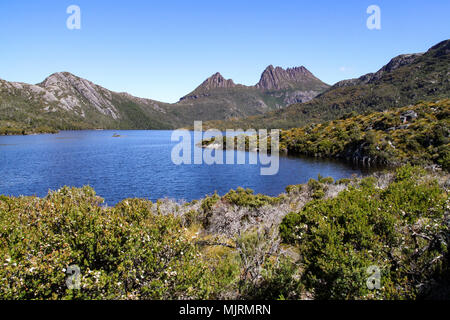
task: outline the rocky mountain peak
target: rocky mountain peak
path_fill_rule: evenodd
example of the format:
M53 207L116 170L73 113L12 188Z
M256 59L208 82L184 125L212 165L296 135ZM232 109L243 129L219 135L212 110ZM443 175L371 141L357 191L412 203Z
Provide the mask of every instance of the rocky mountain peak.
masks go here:
M207 79L191 93L181 98L180 97L180 101L197 99L201 97L205 97L210 95L209 91L213 89L220 88L232 88L238 86L230 79L226 79L218 72L207 78Z
M81 79L68 72L56 72L47 77L44 81L38 84L39 86L43 87L47 87L59 85L63 83L69 83L73 82L77 79Z
M378 71L379 73L384 72L391 72L405 65L411 64L412 63L419 57L423 55L423 53L418 53L416 54L403 54L396 57L390 60L388 64L384 66L381 70Z
M448 39L447 39L435 45L428 50L427 54L431 54L435 57L437 57L448 56L450 53L450 40Z
M294 87L298 84L314 81L321 81L313 75L310 71L303 66L284 69L281 67L274 67L273 65L269 65L264 71L261 76L260 81L256 85L256 87L265 90L277 90L286 89Z
M226 79L218 72L213 75L207 79L200 85L198 89L209 90L216 88L229 88L234 87L237 85L230 79Z
M99 112L112 117L114 119L119 119L119 112L112 102L112 92L85 79L76 76L68 72L58 72L53 74L37 85L60 101L62 107L67 110L73 110L77 108L81 108L86 105L95 107Z

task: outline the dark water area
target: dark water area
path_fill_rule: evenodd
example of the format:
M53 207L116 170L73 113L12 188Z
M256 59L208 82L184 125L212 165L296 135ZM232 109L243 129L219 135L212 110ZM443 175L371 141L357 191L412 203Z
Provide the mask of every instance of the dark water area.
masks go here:
M251 165L248 160L245 164L174 164L171 157L172 151L179 141L171 141L172 131L96 131L91 131L64 131L53 135L49 134L25 136L0 136L0 194L16 196L25 195L45 196L49 190L56 190L66 185L77 187L88 185L94 188L99 196L103 197L107 205L113 205L126 198L145 198L153 201L164 198L189 201L201 198L216 191L221 195L238 187L250 188L259 193L275 196L284 192L286 185L306 183L310 178L316 178L319 174L337 179L350 177L355 174L359 176L368 174L370 170L339 161L323 160L292 156L279 156L279 172L274 175L261 175L260 167L268 167L260 163ZM191 140L192 153L197 148L191 131ZM198 154L206 150L197 149ZM247 159L251 155L245 152Z

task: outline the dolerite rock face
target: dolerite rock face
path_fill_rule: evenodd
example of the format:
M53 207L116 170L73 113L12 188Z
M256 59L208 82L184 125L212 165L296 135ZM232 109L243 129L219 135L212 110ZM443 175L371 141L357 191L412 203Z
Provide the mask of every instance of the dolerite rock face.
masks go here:
M231 88L236 86L236 84L230 79L226 79L218 72L213 75L204 81L199 87L199 89L203 89L208 90L216 88Z
M264 71L261 76L260 81L256 85L257 88L265 90L278 90L294 88L297 84L306 83L313 81L320 81L308 70L304 66L284 69L280 67L273 67L273 65L269 65Z
M199 86L192 92L184 97L180 98L180 102L183 101L189 101L196 100L201 98L210 97L210 91L218 88L233 88L237 86L231 79L226 79L218 72L208 78Z
M325 91L329 86L317 78L308 70L304 66L285 69L271 65L264 70L261 76L260 80L256 85L248 86L234 83L232 79L226 79L219 73L217 73L207 79L191 93L181 98L180 102L196 103L194 100L198 101L208 99L217 101L220 100L234 108L241 107L243 103L259 109L259 105L264 105L263 109L267 109L266 102L262 101L267 97L275 97L277 102L269 108L279 108L294 103L309 101L319 94Z
M117 109L111 101L112 99L112 92L87 80L76 76L68 72L59 72L53 74L37 85L49 92L58 99L59 99L62 106L67 110L73 110L84 105L88 105L94 107L97 111L114 119L118 119L120 117ZM84 117L84 113L80 114Z
M132 129L138 128L165 129L170 127L173 117L167 114L167 104L152 100L136 97L124 92L120 93L111 91L92 82L67 72L57 72L49 76L43 81L35 85L23 83L0 80L0 121L8 119L9 115L5 111L6 104L2 101L10 101L17 109L17 113L27 120L26 126L43 120L49 127L64 128L93 128L120 127L123 123L125 127ZM12 114L13 119L18 117Z
M297 91L288 92L284 94L284 99L283 101L285 105L288 105L296 103L301 103L306 102L311 100L321 92L311 90L307 91L303 91L295 90Z
M191 101L207 97L209 97L211 90L222 88L228 89L229 88L233 88L237 86L231 79L226 79L218 72L217 72L207 79L193 91L184 97L180 98L180 102L183 101Z

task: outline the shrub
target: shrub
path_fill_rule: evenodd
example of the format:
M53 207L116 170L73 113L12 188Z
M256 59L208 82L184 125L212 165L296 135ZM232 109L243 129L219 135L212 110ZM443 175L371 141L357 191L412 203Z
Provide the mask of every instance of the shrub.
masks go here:
M347 185L351 183L351 179L345 178L343 178L338 180L334 183L337 185L342 184Z
M258 229L250 230L239 235L236 240L236 247L240 258L241 272L239 286L239 290L241 294L245 295L252 291L255 287L262 279L262 274L263 268L270 257L278 252L279 244L278 229L270 226Z
M298 192L302 191L303 186L301 185L288 185L285 189L287 194L298 193Z
M243 207L258 208L266 205L278 203L280 199L260 194L254 195L254 191L250 189L244 189L240 187L235 190L230 190L223 198L223 200L235 205Z
M267 299L271 300L282 299L299 299L304 291L304 287L301 282L299 275L300 271L298 265L288 257L282 256L273 259L269 259L263 267L261 274L261 281L257 284L248 288L247 297L251 297L253 299Z
M325 185L318 181L313 179L310 179L308 183L308 187L310 188L311 192L311 197L314 199L320 199L324 197L326 192L327 188Z
M203 261L202 257L195 244L185 237L180 219L171 214L160 215L151 211L152 203L145 200L124 200L114 208L106 208L99 206L102 201L91 188L71 189L65 187L59 191L50 193L46 198L1 198L0 204L0 252L2 267L0 271L0 296L5 299L172 299L198 298L202 299L211 297L215 292L212 286L214 274ZM69 290L66 286L66 269L71 265L79 266L81 273L81 290Z
M324 299L413 298L417 296L426 296L432 283L448 274L448 226L445 215L448 198L445 192L438 186L436 181L425 179L423 169L405 165L396 171L395 180L384 190L376 188L374 178L363 179L358 186L351 186L333 199L317 200L308 203L301 211L287 215L280 226L280 234L284 242L299 245L302 254L304 267L302 279L307 289L313 291L316 297ZM367 267L377 265L382 271L382 289L372 293L365 285Z
M332 184L334 183L334 179L331 177L322 177L319 173L318 177L318 181L321 183L326 184Z

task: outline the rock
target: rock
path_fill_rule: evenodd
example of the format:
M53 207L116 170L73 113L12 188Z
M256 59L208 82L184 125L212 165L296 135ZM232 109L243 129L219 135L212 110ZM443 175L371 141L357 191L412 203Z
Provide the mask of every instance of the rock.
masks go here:
M194 100L198 99L202 97L208 97L211 95L209 94L203 93L205 94L198 94L188 95L181 98L180 97L180 101L187 100Z
M204 146L204 148L211 149L216 149L214 150L222 149L222 145L218 143L214 143Z
M216 88L229 88L236 87L236 84L230 79L226 79L218 72L213 75L207 79L200 85L198 89L203 89L208 90Z
M47 78L41 83L37 85L45 91L49 92L49 97L53 96L57 98L62 106L63 109L69 110L73 110L87 104L93 106L97 111L114 119L120 118L118 109L112 104L111 92L85 79L76 76L67 72L59 72L53 74Z
M218 72L208 78L199 86L191 93L179 99L181 100L179 101L196 100L203 97L208 97L211 95L207 92L213 89L220 88L233 88L237 86L231 79L226 79Z
M400 119L403 122L401 123L405 123L413 120L417 118L418 117L417 113L412 110L409 110L401 114Z
M298 90L291 92L287 92L283 101L286 105L288 105L296 103L302 103L307 102L311 100L319 94L321 92L311 90L307 91L303 91Z
M264 90L276 90L287 89L292 88L294 83L298 83L316 81L321 81L312 74L312 73L303 66L291 68L284 69L280 67L274 67L273 65L269 65L264 71L261 76L260 80L255 87Z

